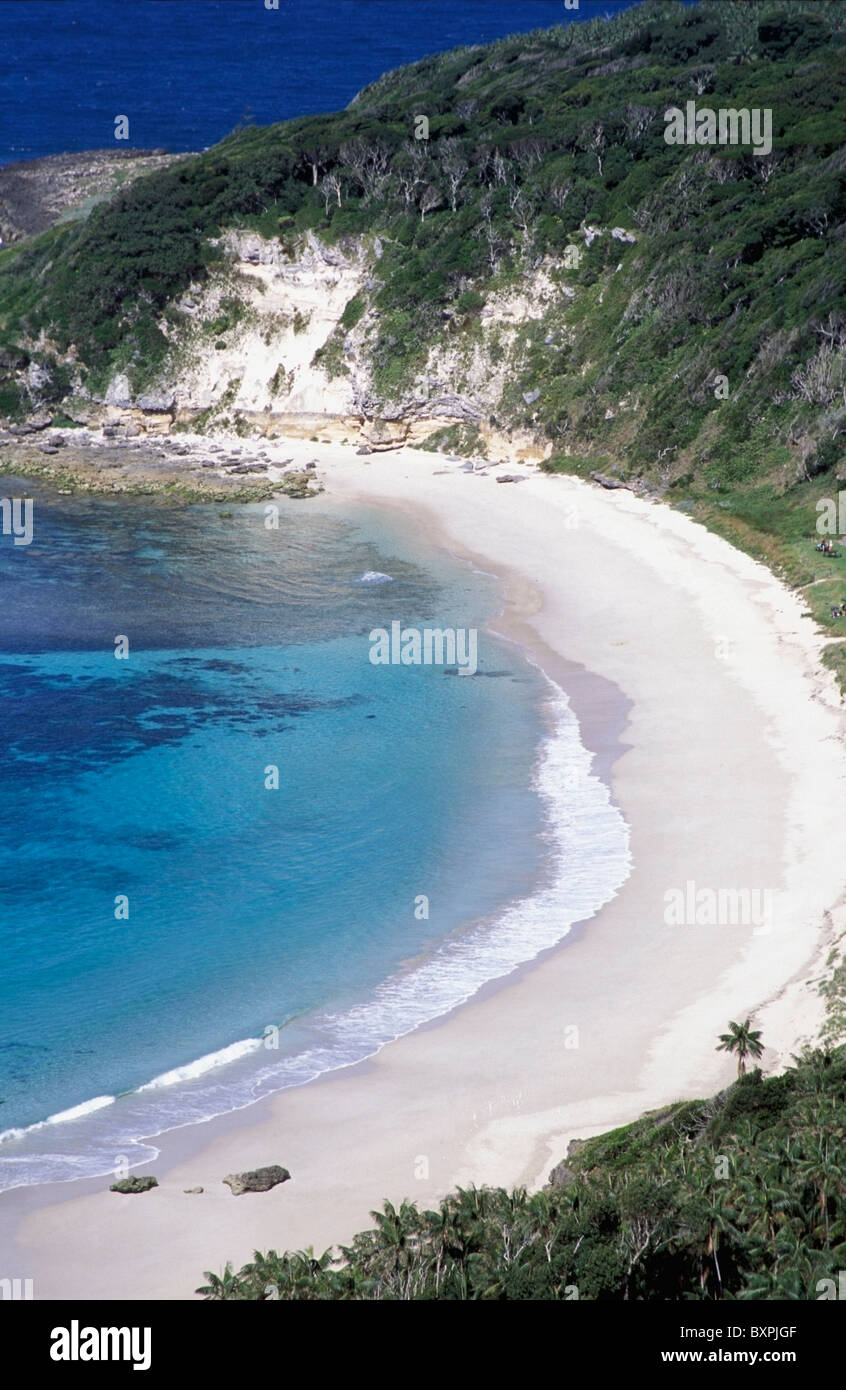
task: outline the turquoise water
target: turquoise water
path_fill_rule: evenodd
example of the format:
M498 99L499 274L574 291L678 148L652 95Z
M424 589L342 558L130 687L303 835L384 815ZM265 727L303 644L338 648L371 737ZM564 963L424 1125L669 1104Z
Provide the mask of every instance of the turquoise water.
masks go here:
M263 506L167 508L139 500L53 499L35 491L34 540L28 548L0 542L0 682L5 736L0 781L0 1131L0 1187L110 1171L122 1153L135 1163L152 1153L139 1139L245 1105L267 1092L362 1058L553 943L609 896L625 869L625 829L590 770L565 699L520 653L482 630L499 605L491 579L446 555L429 551L402 522L362 509L340 517L321 504L284 504L278 531L265 529ZM439 666L373 666L368 633L392 623L479 628L479 672L470 678ZM560 799L580 760L581 790ZM115 638L129 638L129 659L115 659Z
M624 871L625 829L590 770L565 698L515 650L482 630L498 604L491 578L421 544L407 525L365 509L339 516L320 504L284 503L278 531L266 530L263 506L170 508L138 500L50 498L35 491L35 537L28 549L0 544L0 693L5 745L0 770L0 1187L109 1172L122 1154L137 1163L155 1152L142 1138L248 1104L261 1095L355 1061L469 997L478 987L552 944L607 897ZM479 629L479 671L470 678L439 666L376 666L370 662L370 631L398 620L405 625ZM116 638L128 638L128 660L114 657ZM6 480L10 497L32 489Z

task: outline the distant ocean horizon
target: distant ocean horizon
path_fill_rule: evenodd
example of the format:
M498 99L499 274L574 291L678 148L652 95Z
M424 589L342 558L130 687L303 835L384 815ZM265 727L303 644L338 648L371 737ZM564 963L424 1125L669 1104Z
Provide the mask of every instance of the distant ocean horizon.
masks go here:
M156 1157L149 1136L244 1107L264 1095L361 1060L549 948L614 895L628 871L627 827L592 768L566 696L515 648L484 630L499 606L492 578L427 547L406 523L375 510L288 503L277 531L264 529L262 506L169 508L139 499L61 498L35 491L35 535L30 547L0 546L0 681L6 748L0 768L0 1132L0 1188L103 1174ZM444 666L382 667L369 662L369 632L394 622L480 629L478 674L463 679ZM129 660L114 657L116 633L130 637Z
M0 5L0 44L5 78L0 87L0 163L100 148L199 151L219 141L244 121L267 125L285 119L345 108L360 89L397 67L452 48L487 43L506 35L615 14L636 0L582 0L578 10L567 10L562 0L307 0L280 0L278 11L267 11L261 0L17 0ZM128 116L129 140L115 141L115 117Z

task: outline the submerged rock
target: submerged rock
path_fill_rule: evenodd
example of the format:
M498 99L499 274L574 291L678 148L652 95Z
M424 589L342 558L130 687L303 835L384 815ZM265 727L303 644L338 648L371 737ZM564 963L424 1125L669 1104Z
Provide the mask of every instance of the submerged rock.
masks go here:
M157 1180L153 1175L137 1176L133 1175L118 1181L110 1186L110 1191L128 1194L142 1193L158 1186Z
M283 1167L276 1165L272 1165L238 1174L230 1174L223 1179L224 1184L229 1185L233 1195L240 1195L246 1192L264 1192L290 1179L290 1173Z

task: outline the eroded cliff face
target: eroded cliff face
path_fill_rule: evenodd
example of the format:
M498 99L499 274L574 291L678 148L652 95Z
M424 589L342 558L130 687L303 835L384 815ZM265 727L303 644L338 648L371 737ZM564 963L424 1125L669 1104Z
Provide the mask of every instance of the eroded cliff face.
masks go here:
M379 318L372 301L378 286L379 239L369 238L340 249L326 246L308 233L293 258L279 244L252 233L230 231L216 243L224 258L203 286L194 286L173 305L174 313L160 323L172 346L162 379L134 392L126 373L116 373L103 397L89 402L95 416L114 426L150 433L166 432L175 426L205 431L329 438L376 450L420 443L450 426L466 430L491 452L538 458L549 450L528 431L506 433L496 419L513 373L512 359L520 332L563 296L555 265L538 266L518 289L491 295L480 315L477 332L448 334L431 346L424 370L400 393L387 400L374 383L371 349Z
M321 438L377 450L427 442L445 451L540 459L551 450L548 440L530 426L534 393L517 387L525 372L530 335L546 343L567 341L567 310L577 291L568 267L548 260L527 270L506 287L493 290L472 317L448 314L416 376L386 391L373 364L381 320L377 304L383 248L377 237L360 238L341 247L324 245L312 232L301 237L293 254L280 240L267 240L253 232L229 230L214 243L220 255L203 284L194 284L167 308L158 325L170 344L166 360L155 379L142 378L135 362L116 372L100 394L87 388L72 350L61 359L74 382L59 412L86 426L106 426L117 438L189 430L196 433ZM41 399L37 380L26 381L34 412L55 417L58 408ZM49 342L37 346L49 355Z
M366 348L367 324L344 329L343 313L361 292L364 304L375 285L370 268L379 251L359 243L344 252L324 245L308 233L295 257L287 256L280 243L247 232L229 232L216 243L224 258L203 286L194 286L173 305L175 313L160 324L172 346L162 379L135 393L125 372L116 373L102 399L91 404L110 424L159 433L178 425L207 432L230 431L263 435L321 436L387 448L409 438L410 424L401 410L388 427L374 401Z
M307 237L300 255L294 261L285 256L280 244L249 234L228 233L219 244L226 257L225 268L214 274L202 292L190 293L175 305L185 324L174 334L174 395L177 409L199 411L225 409L248 415L282 414L297 418L327 415L343 419L361 414L359 369L351 345L343 352L343 371L329 374L318 357L338 328L343 313L367 280L366 256L363 247L349 255L323 246L314 236Z

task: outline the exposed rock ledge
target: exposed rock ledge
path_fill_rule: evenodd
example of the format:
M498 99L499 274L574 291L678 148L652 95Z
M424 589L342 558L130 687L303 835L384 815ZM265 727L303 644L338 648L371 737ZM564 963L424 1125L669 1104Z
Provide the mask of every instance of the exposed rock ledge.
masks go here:
M110 1185L110 1191L126 1194L134 1194L143 1193L158 1186L157 1180L153 1175L138 1176L132 1175Z
M240 1195L246 1192L264 1192L290 1179L290 1172L282 1166L272 1165L238 1174L230 1174L223 1179L224 1184L228 1185L235 1196Z

